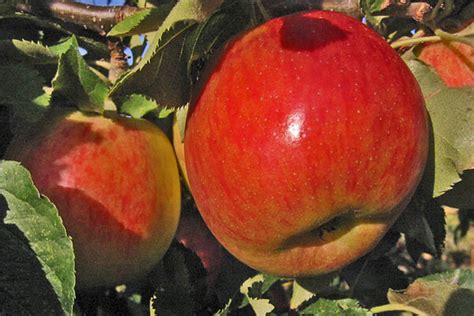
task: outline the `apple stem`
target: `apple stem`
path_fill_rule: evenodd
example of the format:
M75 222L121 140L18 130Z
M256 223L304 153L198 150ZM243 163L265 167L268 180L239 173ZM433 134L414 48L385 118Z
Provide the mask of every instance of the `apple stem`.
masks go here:
M105 84L109 84L111 83L109 79L110 78L108 78L98 70L93 67L89 66L89 69L101 79Z
M473 40L468 38L467 36L470 35L474 35L474 31L469 34L463 35L465 36L460 36L455 34L451 34L440 29L436 29L438 30L435 30L435 34L441 38L441 39L449 41L456 41L464 43L473 47L474 47L474 42Z
M110 70L112 67L111 63L107 61L103 60L93 60L89 62L92 66L97 66L106 70Z
M403 311L412 313L419 316L428 316L428 314L422 311L415 307L403 304L393 303L389 304L374 307L370 309L370 312L374 313L374 314L387 312L398 311Z
M418 38L414 38L399 40L391 44L391 47L395 49L397 48L409 46L413 46L417 44L428 42L437 42L442 40L439 36L426 36L424 37Z

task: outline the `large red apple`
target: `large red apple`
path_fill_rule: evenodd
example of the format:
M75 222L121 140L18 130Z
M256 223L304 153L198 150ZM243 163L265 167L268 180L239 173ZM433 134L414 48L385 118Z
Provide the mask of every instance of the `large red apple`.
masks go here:
M186 166L192 193L205 222L220 242L241 261L258 270L280 276L311 276L337 270L370 251L386 232L410 199L424 169L428 146L428 123L422 94L414 77L401 59L380 36L355 19L334 12L312 11L273 19L232 40L209 70L200 92L190 108L185 137Z
M86 115L79 112L62 113L49 116L29 132L19 137L9 146L7 157L19 161L30 170L35 184L43 194L47 195L57 206L68 233L72 236L76 259L77 281L79 288L113 285L142 277L157 263L168 248L176 231L180 210L180 188L178 171L171 143L161 130L149 122L112 115L106 117L95 115Z

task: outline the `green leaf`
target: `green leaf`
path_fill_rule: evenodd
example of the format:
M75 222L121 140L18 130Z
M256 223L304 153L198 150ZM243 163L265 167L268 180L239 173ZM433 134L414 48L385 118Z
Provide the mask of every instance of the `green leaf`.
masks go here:
M216 316L227 316L231 314L231 305L232 301L230 300L223 308L213 315Z
M21 64L13 65L0 66L0 77L3 81L0 87L0 104L6 105L11 109L12 117L12 130L23 129L39 120L42 116L49 105L50 97L50 93L43 89L43 84L44 80L40 75L38 71Z
M441 255L446 235L445 222L445 214L443 209L435 200L418 189L409 204L392 227L392 229L405 235L408 250L414 261L417 261L420 255L424 252L428 252L434 256Z
M170 109L164 108L162 109L158 112L157 117L161 119L168 117L170 115L176 111L174 109Z
M474 291L474 271L467 269L457 269L457 270L434 274L423 277L422 279L426 281L440 281L445 282L449 284L453 284L461 288L469 289Z
M31 260L38 260L41 266L45 276L57 297L50 300L58 299L62 307L64 313L71 315L75 298L74 287L75 283L74 270L74 257L71 239L68 236L55 207L48 199L40 195L38 191L34 186L29 172L18 163L11 161L0 161L0 193L5 198L9 209L6 213L0 231L4 235L16 228L24 235L19 237L11 233L6 243L17 243L20 248L14 262L10 261L1 261L3 267L9 266L7 274L1 273L0 286L7 291L12 290L10 283L21 282L20 287L12 288L16 291L8 294L13 302L17 299L20 301L9 303L21 306L28 306L30 300L35 301L36 291L48 291L44 288L37 289L24 281L29 279L29 274L34 272L22 269L25 265L24 261L28 260L27 256L29 246L33 253L29 254ZM41 310L33 310L30 314L43 314ZM3 255L0 260L7 259ZM21 243L21 237L26 238ZM55 309L54 305L47 307Z
M184 0L177 2L156 33L152 42L144 57L135 68L118 80L111 91L111 96L115 97L135 93L142 94L155 99L157 103L167 108L172 108L186 104L189 98L190 90L190 81L188 75L187 68L189 57L184 54L186 39L191 33L196 24L205 21L221 4L222 0L205 1L201 0Z
M366 8L367 13L373 14L381 11L386 8L388 7L386 6L392 2L385 0L362 0L363 2L364 8Z
M0 15L13 14L15 11L15 0L2 0L4 1L0 1Z
M171 246L155 272L155 276L156 290L151 302L151 311L157 315L191 315L200 309L199 302L202 302L206 291L205 279L206 271L203 266L200 258L194 253L186 248L181 244L176 243Z
M316 294L306 289L305 287L301 286L299 282L295 281L293 284L293 290L290 302L290 308L295 309L296 309L305 302L306 302L312 299L316 296Z
M451 274L447 274L435 275L418 279L411 284L405 291L396 291L390 290L387 295L388 299L391 304L398 304L413 307L429 315L453 315L466 316L474 314L474 290L468 287L461 287L459 281L462 274L458 271ZM462 273L463 284L469 284L472 288L473 280L472 271Z
M186 105L176 110L175 118L176 117L181 142L184 142L184 137L185 131L186 121L189 105Z
M319 299L314 303L304 309L301 313L305 315L335 315L356 316L360 316L373 315L370 311L364 308L360 307L359 303L355 300L351 299L333 300L323 299Z
M43 64L54 64L58 62L58 57L47 47L39 43L23 40L18 40L15 39L11 40L0 40L0 58L7 60L9 63L16 62L14 63Z
M442 195L437 199L440 204L449 206L454 208L465 209L474 209L474 169L465 170L461 176L461 181L454 184L453 188Z
M454 184L460 180L460 174L465 170L474 168L474 112L471 105L474 104L474 87L464 88L448 88L437 75L433 69L418 61L414 60L406 62L414 74L419 83L424 95L426 104L432 122L434 143L434 169L431 165L426 167L434 170L434 182L433 197L437 197L451 189Z
M242 31L252 26L251 17L251 5L237 1L227 0L205 22L199 24L193 32L193 34L187 38L187 55L190 56L188 63L188 73L194 78L193 70L192 68L196 61L201 58L206 57L217 48L223 45L228 39Z
M128 17L116 25L109 31L108 36L128 36L140 34L155 31L159 28L172 8L174 4L171 0L170 2L160 5L156 8L152 8L144 9Z
M83 111L102 112L105 100L108 93L108 87L88 66L82 57L79 52L79 46L76 38L73 36L62 44L52 48L56 53L60 54L58 69L52 83L54 91L53 93L58 93L66 97Z
M271 312L274 308L269 299L263 298L263 294L269 289L269 287L280 279L274 277L268 276L261 274L257 274L257 275L248 279L244 282L240 288L240 291L248 302L254 311L256 315L265 315Z
M151 111L155 110L160 107L155 101L150 99L143 95L136 94L132 94L124 101L121 107L121 111L130 115L135 118L140 118Z
M174 109L169 109L160 107L156 102L143 95L136 94L132 94L124 101L121 107L122 112L130 115L135 118L140 118L150 112L156 112L156 116L161 119L167 117L175 111Z
M0 103L5 104L12 105L34 103L34 100L44 94L43 87L44 80L40 75L38 71L23 65L7 65L5 66L0 66L0 75L2 79L2 83L0 86Z

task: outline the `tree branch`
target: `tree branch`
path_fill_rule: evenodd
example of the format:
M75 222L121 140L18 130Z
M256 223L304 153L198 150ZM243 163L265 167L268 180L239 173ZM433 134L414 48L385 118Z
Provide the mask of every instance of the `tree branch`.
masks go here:
M402 2L398 1L390 2L388 1L386 2L387 6L379 13L394 16L402 16L411 18L419 22L423 22L427 18L429 18L429 14L431 13L433 9L429 3L423 2L412 2L408 0Z
M120 38L108 38L108 46L110 53L110 66L108 78L111 82L115 82L120 76L123 72L127 70L128 66L127 59L128 58L124 50L124 46Z
M29 0L24 3L20 3L15 6L17 10L39 16L50 17L81 26L86 29L94 31L104 35L115 25L127 17L143 9L130 6L116 6L106 7L79 3L69 0Z
M315 9L341 12L356 18L362 18L362 13L361 8L358 0L260 0L266 8L271 11L280 12L296 11L305 10Z
M127 5L123 6L115 6L107 7L78 3L71 0L24 0L24 2L16 5L16 10L39 16L50 18L55 18L59 20L81 26L87 29L98 33L104 35L109 31L118 23L127 17L144 9ZM260 0L265 8L272 12L281 12L296 11L312 9L318 9L341 12L360 19L362 16L358 0Z

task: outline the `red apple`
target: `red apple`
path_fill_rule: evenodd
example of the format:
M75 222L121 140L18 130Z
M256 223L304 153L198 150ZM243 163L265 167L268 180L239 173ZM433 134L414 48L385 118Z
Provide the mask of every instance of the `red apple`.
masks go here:
M207 273L206 278L206 282L208 289L213 288L217 280L217 278L221 270L224 258L224 255L222 247L209 230L199 214L189 210L183 212L178 227L176 235L176 240L195 253L200 259Z
M205 222L222 245L244 263L258 270L274 275L300 277L317 275L337 270L370 251L380 240L411 198L424 169L429 144L427 117L422 94L414 77L402 60L379 35L355 19L334 12L312 11L273 19L233 39L215 61L189 111L185 139L186 166L192 193Z
M450 87L463 87L474 86L474 47L468 45L460 42L450 42L440 41L442 42L431 43L423 45L418 54L418 58L434 68L443 81Z
M30 170L36 187L56 204L68 233L72 236L76 259L77 281L79 288L114 285L143 277L157 263L167 250L175 234L180 212L180 187L178 171L171 143L161 130L150 122L122 117L113 114L106 117L95 115L86 115L79 112L62 113L49 116L29 132L20 136L9 146L7 157L19 161Z

